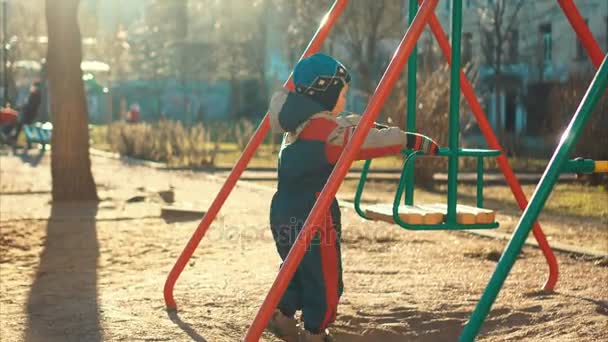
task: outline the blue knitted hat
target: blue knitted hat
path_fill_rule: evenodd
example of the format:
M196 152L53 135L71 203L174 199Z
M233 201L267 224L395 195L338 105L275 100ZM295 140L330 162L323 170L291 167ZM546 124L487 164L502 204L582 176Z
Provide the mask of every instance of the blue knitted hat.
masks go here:
M301 60L296 66L293 73L293 79L296 93L304 95L312 99L320 104L327 110L333 110L343 87L350 82L350 76L344 65L335 59L322 53L318 53Z

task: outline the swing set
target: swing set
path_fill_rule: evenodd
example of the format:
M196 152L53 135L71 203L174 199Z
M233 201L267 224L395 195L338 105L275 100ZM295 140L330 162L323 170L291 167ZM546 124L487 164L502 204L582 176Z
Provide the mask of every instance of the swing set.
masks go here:
M446 204L414 205L414 161L425 156L419 152L403 151L405 158L402 172L393 203L362 207L361 200L371 160L365 161L355 199L355 210L362 218L389 221L409 230L453 230L498 228L494 211L483 208L483 184L484 158L495 158L523 213L511 238L499 261L490 281L460 337L461 342L474 340L491 308L531 230L549 266L549 276L543 287L544 291L553 291L558 278L557 261L540 226L536 220L561 173L569 172L576 173L608 172L608 162L583 159L568 160L569 155L600 97L608 84L608 62L573 1L569 0L557 0L595 66L598 70L551 159L529 203L475 94L461 67L462 0L452 0L452 51L447 37L434 13L438 0L409 0L409 26L351 138L323 189L244 339L248 342L258 341L298 265L316 232L315 228L337 192L356 155L404 67L408 63L408 99L415 99L417 59L416 44L427 22L450 66L449 145L439 150L438 156L448 158L448 187ZM164 299L168 310L177 310L173 292L175 283L259 146L270 129L269 119L266 115L169 274L164 287ZM459 100L461 91L469 105L490 149L464 149L459 147ZM475 207L457 204L458 160L464 157L477 158L477 202ZM322 21L301 58L308 57L318 51L347 5L348 0L336 0ZM416 132L415 101L408 101L406 131ZM293 91L291 75L283 86Z

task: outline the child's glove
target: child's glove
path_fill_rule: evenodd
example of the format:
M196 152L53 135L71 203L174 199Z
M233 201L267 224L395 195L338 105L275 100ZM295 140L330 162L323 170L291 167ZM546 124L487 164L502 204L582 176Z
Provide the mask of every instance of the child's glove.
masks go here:
M406 132L406 143L405 148L415 151L420 151L428 155L436 155L439 149L438 144L428 137L420 134L414 133Z

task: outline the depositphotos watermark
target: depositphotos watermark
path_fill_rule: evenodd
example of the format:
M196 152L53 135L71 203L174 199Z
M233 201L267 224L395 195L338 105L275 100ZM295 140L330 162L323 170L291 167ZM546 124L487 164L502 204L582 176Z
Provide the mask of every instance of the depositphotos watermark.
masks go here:
M291 246L296 240L304 224L304 220L299 220L295 218L291 218L289 223L281 225L272 225L268 223L262 225L256 224L245 224L227 223L222 220L216 221L209 229L204 240L212 243L217 242L232 242L235 248L244 247L253 243L264 243L273 242L283 246ZM371 229L367 225L354 223L335 227L331 224L319 225L316 228L316 233L314 238L311 242L311 246L320 245L332 245L338 242L343 242L343 235L345 231L350 241L351 240L371 241L369 242L392 240L396 233L386 229Z

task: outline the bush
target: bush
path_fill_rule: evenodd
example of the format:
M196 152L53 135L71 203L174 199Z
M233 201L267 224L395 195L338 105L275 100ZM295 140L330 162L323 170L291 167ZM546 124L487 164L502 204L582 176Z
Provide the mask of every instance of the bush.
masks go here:
M163 162L173 165L188 166L213 166L220 148L221 132L216 132L216 137L212 139L211 130L200 123L192 127L186 128L179 122L162 121L153 124L147 123L130 124L124 123L116 123L111 125L108 130L108 140L110 147L121 155L142 159Z
M553 146L557 146L562 134L570 122L589 86L593 76L579 76L573 77L566 82L553 88L549 96L550 102L550 106L544 127L547 133L547 137ZM597 160L608 160L608 134L606 134L606 127L608 127L608 93L604 92L596 106L590 118L581 134L572 154L572 158L577 157L591 158ZM594 185L602 183L608 186L608 177L604 174L593 174L582 178Z
M447 146L448 142L449 122L450 78L449 66L445 65L427 75L419 76L417 89L416 120L417 131L432 138L441 146ZM401 127L405 127L406 118L407 94L406 82L402 79L395 87L387 107L390 112L388 119L389 123ZM417 160L415 172L416 183L424 187L429 187L433 185L433 174L437 172L445 172L447 165L447 158L425 158ZM465 121L464 100L461 96L461 121Z
M253 135L256 129L256 127L250 120L242 118L234 124L234 137L239 148L242 152L247 145L250 139Z

